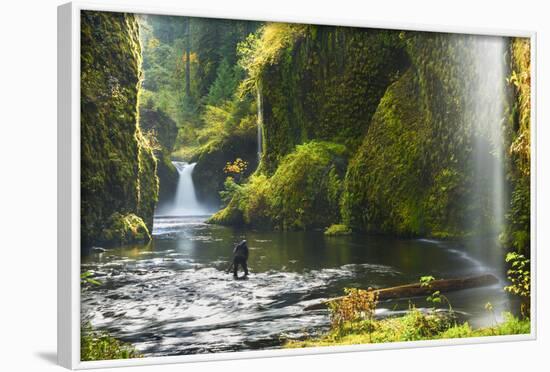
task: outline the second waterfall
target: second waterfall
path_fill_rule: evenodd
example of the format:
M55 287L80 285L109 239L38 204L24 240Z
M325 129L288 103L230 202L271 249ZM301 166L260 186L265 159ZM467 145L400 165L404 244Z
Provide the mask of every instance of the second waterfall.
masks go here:
M178 171L179 177L175 195L172 203L161 210L159 214L170 216L200 216L209 214L210 212L208 208L199 202L197 198L193 181L192 174L196 163L191 163L176 161L172 162Z

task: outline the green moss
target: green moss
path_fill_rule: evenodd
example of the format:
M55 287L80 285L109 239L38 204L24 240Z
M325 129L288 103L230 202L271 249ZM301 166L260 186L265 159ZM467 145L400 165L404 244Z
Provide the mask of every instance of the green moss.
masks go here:
M229 204L226 208L214 215L210 222L230 224L237 222L248 225L265 227L269 226L286 230L325 227L331 224L331 221L339 219L339 200L341 180L346 164L346 152L344 146L332 143L312 141L296 147L296 151L286 156L275 173L270 177L260 174L253 175L247 183L233 190Z
M239 203L240 201L238 197L234 197L225 208L222 209L210 217L206 222L211 224L228 225L242 225L244 222L243 213L240 207Z
M254 177L240 188L226 208L213 218L212 222L267 226L283 229L304 229L324 227L342 222L353 230L409 236L429 236L441 238L454 238L482 234L500 229L491 206L488 175L479 175L479 164L496 161L488 133L479 133L480 121L479 110L471 109L482 104L475 82L479 77L476 55L487 39L481 36L416 32L406 32L306 25L266 24L258 37L250 37L240 48L248 78L241 87L244 92L256 91L261 108L263 143L261 163ZM529 128L530 110L529 43L527 39L511 39L509 55L501 55L512 67L508 96L504 97L505 147L509 147L507 167L512 197L508 212L506 233L501 236L506 245L527 252L529 248ZM220 190L225 178L220 165L229 160L236 134L232 133L226 138L209 138L197 156L201 190ZM320 143L342 145L346 150L343 156L319 147ZM255 125L250 127L249 144L255 149ZM221 124L209 128L213 132L225 132L227 127ZM247 118L255 116L256 105L252 104ZM512 89L515 103L510 106Z
M81 15L81 214L81 233L83 247L92 244L105 237L104 231L111 216L115 213L127 214L132 213L140 217L150 230L152 226L153 211L158 192L158 181L156 175L156 162L150 142L142 135L138 125L138 94L141 76L141 53L138 25L134 16L129 14L105 12L83 11Z
M334 224L330 226L324 231L324 234L328 236L349 235L353 232L351 230L347 225L341 224Z
M404 45L397 32L339 27L316 26L285 27L278 25L267 25L262 38L275 38L281 42L259 43L256 48L256 58L262 61L267 59L270 63L260 63L259 71L254 73L256 86L262 96L264 144L262 163L262 169L270 174L274 173L280 161L299 144L314 140L321 140L345 144L352 151L358 146L382 95L389 84L409 64L403 49ZM264 57L267 49L269 58Z
M459 219L449 220L454 215L449 213L460 198L459 176L454 167L438 169L428 162L427 154L433 150L431 141L434 129L426 119L426 115L421 109L422 105L420 92L415 71L411 69L388 88L378 107L371 124L362 144L350 162L345 179L342 203L342 212L345 223L354 228L365 231L381 233L395 233L403 235L418 235L425 234L454 235L458 233Z
M482 233L493 223L492 212L483 200L472 201L468 190L476 189L476 165L472 155L477 118L472 110L465 109L475 105L470 82L476 78L474 67L466 63L470 54L476 52L478 40L472 36L411 32L403 36L411 63L411 68L387 89L377 108L361 145L351 160L345 179L342 212L344 222L354 229L370 232L417 236L422 235L447 238ZM488 148L486 156L491 156Z
M414 71L410 70L389 87L381 101L373 118L370 128L365 137L362 144L350 162L345 179L344 194L342 202L342 213L346 224L354 228L374 232L394 232L402 234L421 234L426 230L425 222L422 218L424 214L422 199L426 194L430 180L423 177L425 163L423 159L426 143L431 134L431 128L427 125L424 114L419 110L420 104L419 90L415 82Z
M269 212L273 224L283 229L305 229L315 227L324 227L339 219L339 198L333 194L338 194L340 190L329 189L340 183L336 179L339 173L341 178L346 164L346 151L345 146L327 142L319 142L313 141L296 147L296 151L286 156L281 162L275 173L270 179Z
M108 220L106 227L102 231L99 241L109 243L126 244L134 242L141 242L150 240L151 236L148 228L145 222L139 217L132 213L124 215L117 212L115 212Z

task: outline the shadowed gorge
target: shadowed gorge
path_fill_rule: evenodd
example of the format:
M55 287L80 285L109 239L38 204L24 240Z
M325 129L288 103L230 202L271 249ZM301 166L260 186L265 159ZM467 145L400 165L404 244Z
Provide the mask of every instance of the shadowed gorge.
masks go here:
M293 347L403 341L529 333L530 327L530 175L530 40L523 38L134 14L82 12L82 314L83 344L90 359L173 355ZM245 275L231 277L232 270L240 265ZM238 256L235 247L245 247L246 255ZM109 350L103 352L98 341L103 338ZM395 293L379 299L379 293Z

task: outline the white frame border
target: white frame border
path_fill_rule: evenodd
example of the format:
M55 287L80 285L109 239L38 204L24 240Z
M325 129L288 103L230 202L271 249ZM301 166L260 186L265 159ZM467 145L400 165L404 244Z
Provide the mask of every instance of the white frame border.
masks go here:
M298 17L290 15L275 15L255 12L252 16L233 11L220 11L177 8L163 6L139 5L134 6L120 4L78 1L58 6L58 209L58 326L58 364L70 369L87 369L111 367L134 366L277 357L394 349L537 340L537 303L536 299L537 237L536 217L537 213L537 138L536 86L537 67L536 62L537 33L533 31L502 30L407 23L394 23L371 21L364 19L346 19L311 17ZM530 38L531 42L531 271L532 275L531 322L531 333L527 335L517 335L435 340L342 346L316 347L301 349L284 349L157 357L137 359L95 361L80 362L80 11L89 10L182 16L316 24L418 31L487 35Z

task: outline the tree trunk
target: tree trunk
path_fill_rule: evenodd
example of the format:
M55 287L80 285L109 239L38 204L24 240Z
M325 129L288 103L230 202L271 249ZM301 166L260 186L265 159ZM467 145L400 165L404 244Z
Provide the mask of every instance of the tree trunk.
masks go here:
M425 296L432 294L435 291L448 292L471 288L487 286L500 282L496 277L490 274L476 276L463 278L435 280L431 282L429 286L423 286L419 283L416 283L381 289L374 290L378 295L379 300ZM326 308L330 302L341 300L347 296L341 296L325 300L319 303L304 307L304 311L321 309Z

